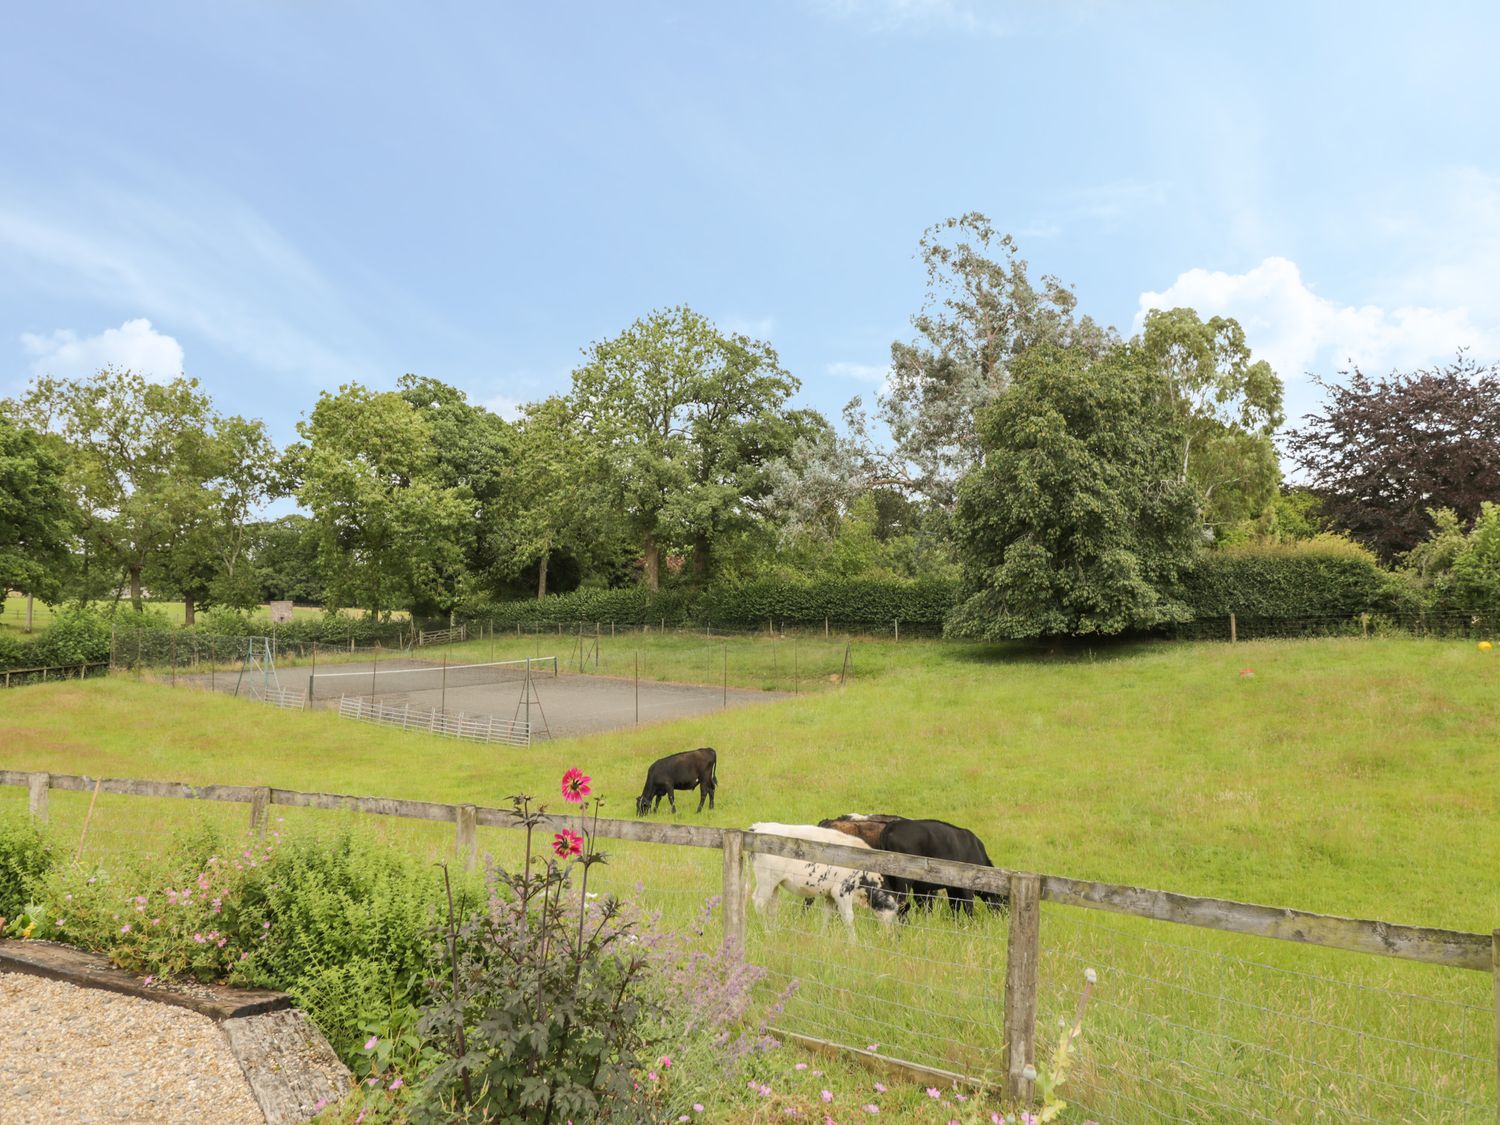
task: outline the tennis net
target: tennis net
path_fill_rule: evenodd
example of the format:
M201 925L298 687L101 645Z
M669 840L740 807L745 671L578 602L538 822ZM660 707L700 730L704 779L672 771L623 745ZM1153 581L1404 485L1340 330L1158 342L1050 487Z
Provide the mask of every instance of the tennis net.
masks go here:
M315 670L308 674L309 698L326 699L341 696L384 696L417 692L522 682L528 673L533 677L555 677L558 673L557 656L519 660L447 665L405 662L403 667L381 667L378 661L361 670L348 664L337 665L338 671Z

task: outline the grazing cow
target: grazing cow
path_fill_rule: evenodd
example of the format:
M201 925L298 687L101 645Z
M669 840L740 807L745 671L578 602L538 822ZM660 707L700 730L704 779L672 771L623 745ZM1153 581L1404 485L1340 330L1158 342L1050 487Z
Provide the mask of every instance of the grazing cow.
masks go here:
M993 867L982 841L969 830L939 820L902 820L886 825L877 844L882 850ZM920 909L931 910L939 890L947 891L949 909L956 915L960 907L971 917L974 912L973 900L976 892L991 910L1004 909L1006 897L995 893L892 877L887 877L887 884L901 899L900 916L904 917L911 907L905 895L909 889Z
M754 852L751 865L754 885L752 901L758 911L764 914L778 888L785 888L789 893L807 900L826 898L833 904L852 936L854 904L861 896L882 923L888 925L896 918L900 900L887 889L884 876L818 862L794 859ZM763 822L750 825L749 831L853 847L870 847L866 843L836 830L807 825L791 825Z
M656 761L649 767L644 787L637 803L638 815L645 815L649 811L656 811L663 796L667 797L672 813L676 813L674 791L700 789L700 801L697 811L702 812L705 799L712 811L717 786L716 763L716 750L705 747L668 756Z
M892 814L866 814L851 813L818 821L818 827L834 829L859 839L872 847L878 847L880 838L886 825L904 819Z

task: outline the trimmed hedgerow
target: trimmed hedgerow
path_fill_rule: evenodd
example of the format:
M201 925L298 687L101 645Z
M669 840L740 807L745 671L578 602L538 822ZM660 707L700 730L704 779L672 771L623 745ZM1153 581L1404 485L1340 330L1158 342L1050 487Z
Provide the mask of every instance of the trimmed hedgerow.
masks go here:
M1233 613L1242 618L1275 619L1345 617L1400 609L1396 584L1371 553L1346 540L1323 536L1314 540L1282 545L1240 547L1202 554L1184 576L1185 597L1197 620L1224 618Z
M769 622L813 625L828 620L837 624L888 627L899 620L904 628L939 628L956 595L956 583L943 580L829 579L805 582L765 579L746 583L716 586L705 590L669 589L653 594L640 587L610 590L581 590L539 599L467 605L462 615L470 621L492 622L498 626L563 623L664 624L668 627L687 624L707 624L728 629L755 629Z

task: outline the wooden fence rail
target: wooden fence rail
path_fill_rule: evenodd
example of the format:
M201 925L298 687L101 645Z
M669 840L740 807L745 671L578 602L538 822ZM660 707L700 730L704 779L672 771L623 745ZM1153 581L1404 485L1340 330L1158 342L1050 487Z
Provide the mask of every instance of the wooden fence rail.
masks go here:
M0 671L0 686L7 688L12 686L13 676L18 683L30 682L28 678L35 678L39 673L41 682L46 682L50 676L54 679L85 678L91 669L109 668L108 662L85 662L59 666L43 666L20 668L11 668Z
M743 853L774 855L1009 896L1011 903L1005 1007L1007 1089L1012 1096L1029 1101L1033 1092L1022 1071L1035 1060L1039 902L1044 901L1173 923L1496 974L1497 1032L1500 1024L1500 932L1474 933L1326 915L1297 910L996 868L731 829L554 814L542 818L549 828L589 829L601 838L722 850L726 949L737 955L745 949ZM450 823L455 826L455 846L471 869L477 859L477 826L517 829L514 813L507 808L233 785L192 785L176 782L0 770L0 785L27 788L31 813L45 822L50 790L250 804L252 827L263 828L270 806L313 808Z

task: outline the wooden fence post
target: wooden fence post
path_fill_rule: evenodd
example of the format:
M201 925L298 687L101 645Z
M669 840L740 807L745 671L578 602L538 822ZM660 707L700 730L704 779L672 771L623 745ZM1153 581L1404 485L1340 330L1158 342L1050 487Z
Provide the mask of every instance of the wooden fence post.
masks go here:
M743 832L735 830L725 830L723 837L723 913L725 929L724 950L733 957L743 957L745 942L745 890L743 864Z
M1495 929L1492 935L1492 967L1495 1004L1496 1036L1497 1120L1500 1120L1500 929Z
M1010 877L1010 916L1004 1001L1004 1018L1006 1045L1006 1095L1024 1106L1032 1104L1035 1084L1023 1074L1026 1067L1035 1065L1035 1031L1038 985L1039 955L1039 877L1035 875L1015 875Z
M31 773L28 779L28 806L30 814L39 824L48 824L49 810L50 773Z
M1230 640L1232 644L1237 642L1237 620L1235 612L1231 612L1229 616L1230 632Z
M271 802L271 793L269 787L258 787L252 794L250 809L250 823L251 829L263 837L265 833L269 807Z
M475 868L477 860L477 811L475 805L459 805L456 810L455 820L456 828L456 848L459 856L463 859L465 870L471 871Z

